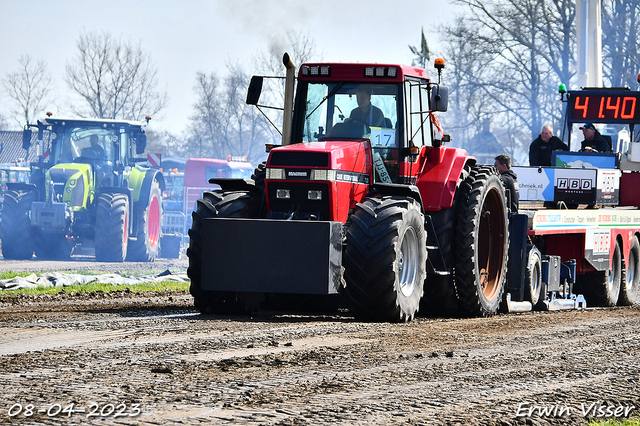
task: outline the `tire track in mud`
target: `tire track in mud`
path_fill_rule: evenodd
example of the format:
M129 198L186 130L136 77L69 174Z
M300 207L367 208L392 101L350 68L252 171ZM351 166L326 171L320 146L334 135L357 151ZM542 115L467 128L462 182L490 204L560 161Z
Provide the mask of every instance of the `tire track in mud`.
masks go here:
M604 403L640 407L640 307L512 315L478 319L442 320L422 319L406 324L358 323L344 316L259 315L252 317L198 316L189 306L189 297L159 297L146 304L140 302L149 296L122 295L122 299L108 303L86 300L86 306L63 307L64 300L40 301L29 309L0 305L0 345L42 340L38 349L24 347L16 353L0 355L0 384L5 394L0 409L0 423L31 421L38 424L85 423L83 416L48 418L41 413L29 418L7 418L7 409L15 403L43 406L54 403L83 405L117 403L140 404L143 413L136 418L118 419L107 417L94 421L101 424L225 424L326 424L338 422L355 424L526 424L583 424L581 404ZM552 415L516 417L520 405L569 408L560 418ZM53 350L45 344L62 340ZM52 311L37 315L50 304ZM637 408L630 413L639 416Z

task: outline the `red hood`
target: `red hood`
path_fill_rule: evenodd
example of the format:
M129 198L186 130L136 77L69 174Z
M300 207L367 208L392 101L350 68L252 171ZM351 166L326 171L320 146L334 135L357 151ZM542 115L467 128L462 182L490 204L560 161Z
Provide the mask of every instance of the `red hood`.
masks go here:
M360 140L338 141L333 140L321 142L301 143L275 148L271 151L269 163L271 162L271 157L278 152L322 153L328 153L328 161L327 168L337 170L364 170L366 161L366 150L362 148L365 143L367 148L370 142L366 139L358 139ZM283 164L284 166L299 167L304 166L303 164ZM315 166L321 168L323 166Z

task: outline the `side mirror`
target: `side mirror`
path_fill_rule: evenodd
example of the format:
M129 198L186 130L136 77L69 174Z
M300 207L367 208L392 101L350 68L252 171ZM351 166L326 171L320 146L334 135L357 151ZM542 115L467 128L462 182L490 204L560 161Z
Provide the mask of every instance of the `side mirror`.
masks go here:
M136 154L142 154L145 152L147 140L147 137L145 133L139 133L136 138Z
M22 143L23 149L28 150L31 144L32 134L32 130L27 128L23 130L23 138Z
M435 112L446 112L448 108L448 87L437 85L432 86L431 97L430 104L431 102L431 110Z
M252 76L248 90L246 101L246 104L251 105L257 105L260 97L263 84L263 77L259 76Z

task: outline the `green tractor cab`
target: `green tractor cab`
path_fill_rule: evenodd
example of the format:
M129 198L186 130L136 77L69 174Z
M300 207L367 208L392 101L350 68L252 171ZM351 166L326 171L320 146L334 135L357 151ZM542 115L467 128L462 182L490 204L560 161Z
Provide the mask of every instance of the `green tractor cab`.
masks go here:
M36 149L40 161L33 165L30 183L9 184L6 194L1 232L3 256L7 259L30 259L34 252L39 259L67 259L76 245L94 248L96 260L119 262L126 260L150 262L158 256L161 232L163 177L159 171L138 166L136 156L145 152L146 136L143 123L123 120L63 119L50 117L26 127L23 137L23 149ZM32 128L37 128L38 136L35 147L31 147Z

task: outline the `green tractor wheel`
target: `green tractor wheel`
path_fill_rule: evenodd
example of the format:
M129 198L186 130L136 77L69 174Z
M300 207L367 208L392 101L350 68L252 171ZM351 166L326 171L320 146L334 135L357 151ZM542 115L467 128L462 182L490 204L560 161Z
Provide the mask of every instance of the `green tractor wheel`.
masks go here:
M160 184L157 180L154 180L151 186L150 192L147 204L137 208L134 212L134 221L136 232L135 239L130 240L127 261L150 262L154 261L159 256L160 242L160 235L162 212L162 202Z
M15 190L10 190L5 193L1 227L2 253L5 259L17 260L28 259L32 257L34 249L33 236L29 214L31 209L32 202L36 200L35 193L31 191Z
M129 223L129 199L126 194L114 193L103 193L98 196L95 229L95 256L97 261L112 262L123 262L127 253L128 241L127 231Z

